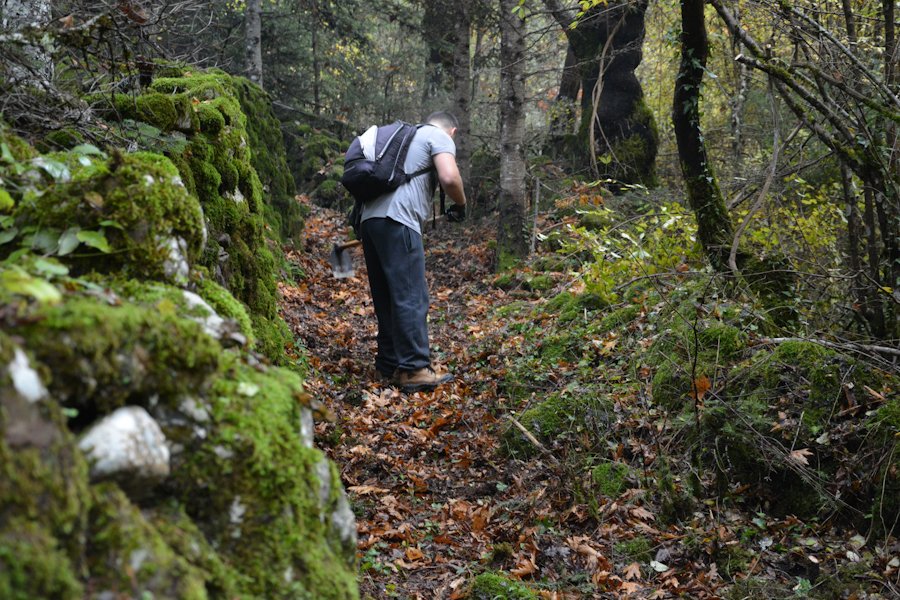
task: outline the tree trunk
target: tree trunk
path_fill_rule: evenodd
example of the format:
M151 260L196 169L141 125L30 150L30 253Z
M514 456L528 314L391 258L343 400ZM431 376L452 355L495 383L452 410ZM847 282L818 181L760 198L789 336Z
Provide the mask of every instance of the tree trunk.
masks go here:
M263 88L263 75L261 29L261 0L247 0L245 19L245 48L246 70L248 79Z
M570 26L574 17L556 0L543 0L566 34L580 74L582 94L582 113L579 131L567 150L570 157L579 167L593 167L598 177L625 184L656 185L655 161L658 144L658 134L653 116L644 101L642 87L634 72L642 59L647 0L612 0L589 9L573 30Z
M555 148L562 148L565 143L565 136L572 135L575 131L576 110L575 110L578 94L581 89L581 80L577 56L569 42L565 62L560 77L559 88L551 118L550 129L551 145Z
M462 5L464 16L457 25L458 29L455 36L451 76L453 86L452 93L453 106L451 110L457 118L459 123L458 134L456 138L456 157L463 180L467 186L470 179L470 162L472 149L470 107L471 103L472 75L470 61L471 40L469 11L464 2ZM467 196L472 190L467 189Z
M468 187L470 181L471 129L470 109L472 97L472 72L470 62L472 12L475 8L476 0L438 0L426 3L423 25L426 40L429 45L429 60L427 80L423 99L428 112L439 109L447 109L455 115L459 122L456 157L463 180Z
M704 18L704 0L681 0L681 62L676 79L673 104L673 122L680 162L689 202L696 216L698 228L698 236L704 251L713 267L718 271L725 272L728 268L727 260L733 237L733 228L719 186L708 162L708 157L700 125L699 103L702 79L708 54L708 42Z
M0 28L3 32L19 36L19 47L22 53L16 53L15 57L4 65L6 72L1 75L8 87L13 88L19 85L31 87L48 87L53 78L54 70L51 56L45 46L41 44L41 36L38 29L48 24L51 19L51 4L49 0L3 0L0 4Z
M524 73L525 53L524 23L514 11L518 4L518 0L500 0L501 58L500 105L500 185L497 269L502 270L509 267L511 262L528 254L525 217L526 213L525 159L524 146L525 118L524 108L525 96Z

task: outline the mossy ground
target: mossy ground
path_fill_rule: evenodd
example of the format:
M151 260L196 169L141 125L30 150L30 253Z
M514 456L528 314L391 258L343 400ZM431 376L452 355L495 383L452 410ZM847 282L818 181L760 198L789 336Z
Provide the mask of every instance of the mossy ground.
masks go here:
M537 594L522 583L508 578L496 573L485 572L476 577L467 598L471 600L534 600L538 598Z

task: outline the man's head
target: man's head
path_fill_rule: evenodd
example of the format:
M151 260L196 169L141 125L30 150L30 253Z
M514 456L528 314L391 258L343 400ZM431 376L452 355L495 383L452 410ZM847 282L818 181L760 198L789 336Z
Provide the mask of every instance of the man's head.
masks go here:
M432 113L427 117L426 122L427 123L441 127L446 133L453 138L459 126L457 118L451 113L444 111L437 111Z

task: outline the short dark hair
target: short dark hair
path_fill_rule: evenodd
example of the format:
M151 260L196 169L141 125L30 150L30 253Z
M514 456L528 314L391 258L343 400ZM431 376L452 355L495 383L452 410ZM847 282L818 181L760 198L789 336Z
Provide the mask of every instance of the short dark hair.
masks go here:
M426 119L426 123L436 124L448 129L453 128L458 128L459 124L458 120L452 113L445 111L437 111L430 114Z

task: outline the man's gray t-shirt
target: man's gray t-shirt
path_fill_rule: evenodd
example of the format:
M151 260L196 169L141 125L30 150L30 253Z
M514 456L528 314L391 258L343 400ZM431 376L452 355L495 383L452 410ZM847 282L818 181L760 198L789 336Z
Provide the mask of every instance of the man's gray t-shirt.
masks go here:
M432 215L432 192L431 179L437 174L422 174L393 191L365 204L363 208L362 221L373 218L389 218L403 224L420 234L425 223ZM437 154L446 152L455 156L456 149L452 138L440 127L427 125L418 129L410 145L404 165L405 172L411 174L432 166L432 157Z

